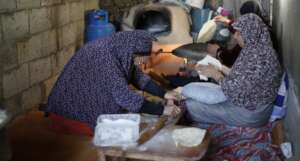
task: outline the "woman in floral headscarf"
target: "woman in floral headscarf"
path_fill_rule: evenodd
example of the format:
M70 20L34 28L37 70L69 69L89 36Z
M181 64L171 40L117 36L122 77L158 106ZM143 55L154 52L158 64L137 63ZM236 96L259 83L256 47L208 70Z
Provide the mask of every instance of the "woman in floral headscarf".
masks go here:
M225 124L237 126L256 127L264 125L268 120L272 111L272 105L275 99L278 88L281 80L282 70L271 41L267 26L264 23L256 14L246 14L239 18L238 21L233 24L233 26L236 31L234 37L242 48L241 52L231 69L225 68L219 71L211 65L207 66L198 66L201 73L210 77L218 81L224 94L227 98L227 101L217 104L209 105L191 100L186 101L189 113L192 119L197 122L208 123Z
M165 106L148 101L129 87L129 83L140 89L144 90L156 96L163 97L166 91L158 86L133 63L133 54L144 56L150 55L151 51L156 48L152 44L153 36L146 31L136 31L116 33L109 37L93 41L87 44L74 55L65 67L48 97L47 112L52 113L74 120L80 121L88 124L91 128L95 127L97 117L101 114L117 114L125 111L135 113L147 113L156 115L167 114L172 114L174 106Z

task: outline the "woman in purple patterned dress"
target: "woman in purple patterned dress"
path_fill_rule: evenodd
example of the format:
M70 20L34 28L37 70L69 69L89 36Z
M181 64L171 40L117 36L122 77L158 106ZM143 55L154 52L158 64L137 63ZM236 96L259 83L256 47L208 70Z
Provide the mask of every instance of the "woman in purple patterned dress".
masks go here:
M268 27L256 14L247 14L240 17L237 22L232 25L236 31L234 37L242 48L242 49L236 61L233 65L231 69L225 67L220 71L210 65L208 66L198 66L201 73L210 77L218 81L224 94L227 98L227 101L221 103L209 105L192 100L188 100L186 101L188 112L194 121L203 123L224 124L236 126L255 127L261 126L267 123L271 114L274 100L281 81L282 71L280 64L277 58L275 50L273 48L268 29Z
M97 117L101 114L117 114L125 111L135 113L148 113L158 115L172 113L174 107L164 107L163 105L150 102L146 100L129 87L129 84L133 84L136 87L157 96L163 97L166 92L152 81L149 76L143 74L139 68L134 65L133 58L134 54L143 56L151 54L153 36L145 31L133 31L131 32L120 32L106 38L97 40L87 44L75 54L67 64L57 81L50 94L48 99L47 110L45 111L60 115L70 119L81 121L87 123L94 129Z

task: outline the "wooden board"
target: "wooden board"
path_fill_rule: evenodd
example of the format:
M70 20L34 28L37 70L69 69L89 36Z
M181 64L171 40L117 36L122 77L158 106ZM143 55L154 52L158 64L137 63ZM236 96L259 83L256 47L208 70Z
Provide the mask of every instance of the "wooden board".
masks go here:
M181 147L177 147L174 142L172 138L172 130L177 129L183 128L186 126L167 126L161 130L150 140L141 146L124 149L111 147L101 148L98 149L100 154L110 156L119 157L139 159L148 160L172 161L193 161L198 160L202 158L206 152L210 141L209 134L207 133L203 141L199 146L191 148Z

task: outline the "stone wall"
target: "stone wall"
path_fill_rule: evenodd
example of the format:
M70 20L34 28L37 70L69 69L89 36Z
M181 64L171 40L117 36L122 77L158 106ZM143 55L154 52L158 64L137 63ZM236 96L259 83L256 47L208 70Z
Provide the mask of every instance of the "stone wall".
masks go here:
M98 8L98 0L0 0L0 95L1 101L9 112L14 115L30 109L40 103L47 100L47 97L61 70L73 54L75 50L83 44L84 24L84 13L86 10Z

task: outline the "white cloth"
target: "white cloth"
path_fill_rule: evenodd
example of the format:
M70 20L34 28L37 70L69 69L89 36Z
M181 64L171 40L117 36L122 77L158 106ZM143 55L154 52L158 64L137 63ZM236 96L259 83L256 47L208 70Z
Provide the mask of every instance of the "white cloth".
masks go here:
M197 62L197 65L208 65L210 64L214 66L219 70L223 69L222 68L222 65L220 61L213 57L209 55L206 55L203 59ZM201 71L197 71L199 75L201 81L202 80L208 80L208 77L206 76L201 74Z

